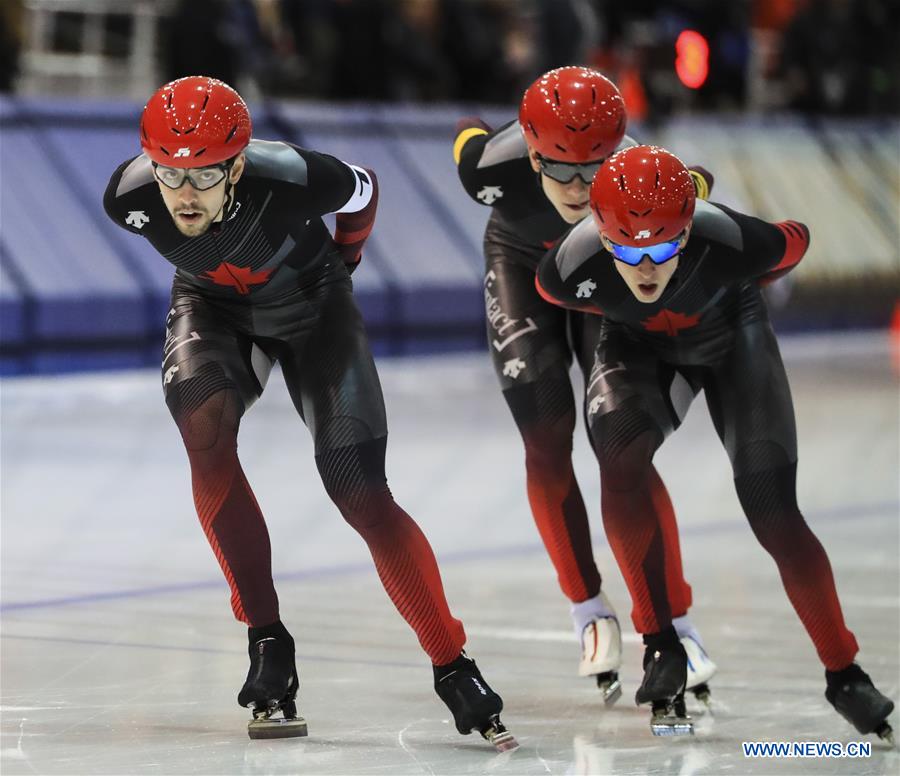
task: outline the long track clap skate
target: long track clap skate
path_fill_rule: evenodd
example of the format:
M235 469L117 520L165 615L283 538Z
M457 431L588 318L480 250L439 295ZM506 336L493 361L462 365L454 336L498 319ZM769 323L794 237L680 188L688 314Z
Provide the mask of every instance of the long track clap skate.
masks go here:
M894 708L894 703L875 688L869 676L856 664L852 663L848 668L835 672L826 671L827 687L825 693L826 698L842 716L862 734L874 733L893 746L894 744L893 731L887 720Z
M433 666L435 690L453 714L455 725L459 733L466 735L476 730L500 752L510 751L518 747L518 743L500 720L499 715L503 707L502 699L494 692L483 678L474 661L463 653L449 665Z
M650 703L652 708L651 731L656 736L671 736L690 735L694 733L693 722L686 712L684 697L687 674L687 658L684 647L678 639L672 627L661 633L644 637L645 653L643 662L645 673L642 683L635 696L637 705Z
M307 736L308 731L306 721L298 715L295 699L299 684L295 663L293 641L281 625L284 635L266 636L255 640L252 634L249 649L251 663L246 682L238 695L238 704L252 709L252 718L248 725L248 734L251 739L269 739Z

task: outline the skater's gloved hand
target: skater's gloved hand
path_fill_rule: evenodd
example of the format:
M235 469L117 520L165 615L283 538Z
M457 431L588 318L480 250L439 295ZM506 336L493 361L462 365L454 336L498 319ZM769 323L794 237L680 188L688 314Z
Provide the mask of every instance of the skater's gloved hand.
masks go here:
M693 180L698 198L706 200L708 199L714 184L714 175L700 165L695 165L688 168L690 174Z

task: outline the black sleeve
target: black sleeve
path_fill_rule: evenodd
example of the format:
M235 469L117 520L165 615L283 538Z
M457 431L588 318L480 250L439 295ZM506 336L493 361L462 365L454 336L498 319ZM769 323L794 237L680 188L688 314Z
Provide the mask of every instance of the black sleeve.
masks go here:
M350 199L356 189L357 179L349 165L330 155L293 146L307 164L308 207L311 212L320 216L337 211Z
M741 236L741 246L734 260L721 263L729 279L743 279L772 278L772 273L785 274L798 264L809 246L810 238L808 229L804 224L794 221L784 221L773 223L735 211L722 204L714 204L738 225Z
M127 223L126 222L127 215L116 195L122 175L125 170L137 157L125 161L113 172L106 189L103 198L103 203L104 209L110 219L119 226L128 231L137 234L141 234L141 230Z
M479 204L487 204L478 199L477 194L484 186L497 181L488 180L484 171L478 168L486 144L491 135L483 130L474 127L470 129L465 129L457 135L456 143L464 140L457 162L458 175L465 190L472 199ZM466 140L466 132L470 134Z
M561 249L565 249L565 241L562 241L544 255L539 264L535 280L536 289L542 298L555 305L569 309L596 314L602 314L602 309L590 299L590 292L596 289L596 282L581 276L584 274L578 271L564 281L560 275L558 262Z

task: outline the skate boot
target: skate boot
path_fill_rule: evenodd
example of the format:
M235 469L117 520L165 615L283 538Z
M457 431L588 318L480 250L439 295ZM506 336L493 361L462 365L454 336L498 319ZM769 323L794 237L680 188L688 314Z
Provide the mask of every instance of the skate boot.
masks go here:
M297 715L295 699L298 688L298 676L295 663L293 639L281 623L277 621L274 625L249 629L249 644L250 668L245 682L238 696L238 704L251 708L253 717L248 724L248 734L251 739L264 739L306 736L308 731L306 721ZM279 711L282 716L272 718Z
M686 688L694 694L696 698L707 706L710 706L710 689L708 683L717 671L717 666L709 657L704 648L699 634L686 615L673 619L673 625L687 654L688 662Z
M635 696L636 704L650 703L652 707L651 732L658 736L690 735L694 733L692 720L686 714L684 695L687 673L687 654L672 626L657 634L644 635L645 653L643 661L645 673L643 681Z
M580 637L582 649L582 657L578 671L581 677L594 676L607 706L614 704L621 696L621 685L618 673L622 660L622 649L621 632L617 617L605 595L601 592L596 597L572 606L572 615L576 630Z
M842 716L862 734L874 733L894 745L893 732L886 719L894 709L894 703L875 688L869 676L854 662L846 668L836 672L826 671L827 687L825 693L826 698Z
M449 665L433 666L435 690L453 714L455 725L459 733L466 735L476 730L500 752L512 750L518 747L518 743L500 721L499 715L503 707L502 699L489 686L483 678L474 661L467 657L464 652Z

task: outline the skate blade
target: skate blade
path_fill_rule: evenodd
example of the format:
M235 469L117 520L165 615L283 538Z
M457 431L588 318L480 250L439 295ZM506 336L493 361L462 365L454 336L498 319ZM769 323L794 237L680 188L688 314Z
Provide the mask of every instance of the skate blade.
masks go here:
M498 752L504 752L511 751L518 748L519 744L512 735L505 727L500 720L498 715L493 715L490 720L490 724L483 729L479 731L483 738L484 738L495 747Z
M688 689L695 697L709 709L711 709L711 692L708 684L705 682Z
M597 683L603 695L604 704L609 707L615 704L622 697L622 689L620 680L616 679L611 682Z
M492 729L482 732L483 737L496 748L499 753L511 751L519 747L519 744L510 732L505 729L499 732Z
M620 683L617 671L608 671L595 675L597 686L601 692L605 706L611 706L617 702L622 694L621 681Z
M881 739L887 742L892 747L896 746L892 727L886 722L885 722L875 730L876 735Z
M679 717L672 714L653 718L650 725L652 734L658 736L681 736L694 734L694 728L692 720L688 717Z
M308 735L308 728L305 719L301 717L281 718L264 717L251 720L248 724L248 734L251 739L276 739L281 738L304 737Z

